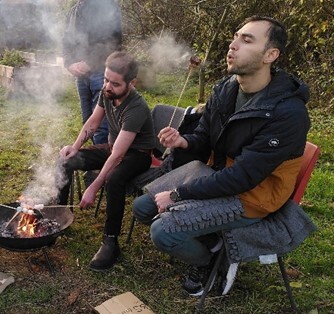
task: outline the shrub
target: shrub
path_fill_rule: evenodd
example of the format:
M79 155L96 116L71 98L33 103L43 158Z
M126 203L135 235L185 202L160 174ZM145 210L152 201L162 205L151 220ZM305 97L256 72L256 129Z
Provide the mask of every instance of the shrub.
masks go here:
M24 58L20 55L19 51L18 51L14 49L8 50L10 49L5 49L3 53L2 58L0 58L0 64L8 66L16 67L20 67L25 65L27 63Z

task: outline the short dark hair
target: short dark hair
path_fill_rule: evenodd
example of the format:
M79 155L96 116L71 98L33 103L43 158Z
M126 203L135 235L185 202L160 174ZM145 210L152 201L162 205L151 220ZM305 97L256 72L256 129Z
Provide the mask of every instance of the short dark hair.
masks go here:
M119 74L123 75L124 80L127 84L132 80L136 78L138 73L138 63L132 56L127 53L123 51L115 51L108 56L105 63L106 68L110 69L110 70Z
M271 25L268 30L268 41L266 45L266 49L271 48L275 48L279 49L281 55L285 53L288 37L286 27L280 22L270 17L264 16L254 15L252 16L247 18L238 26L238 30L239 29L249 22L263 21L267 21Z

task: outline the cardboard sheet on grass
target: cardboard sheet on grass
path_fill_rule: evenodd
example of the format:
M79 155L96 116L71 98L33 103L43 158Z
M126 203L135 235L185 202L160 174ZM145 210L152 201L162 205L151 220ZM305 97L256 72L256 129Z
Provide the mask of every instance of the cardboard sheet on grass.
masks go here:
M0 272L0 293L2 293L5 289L6 287L12 283L14 283L14 277L11 275L6 273Z
M96 312L102 314L125 314L132 313L151 314L155 313L146 305L134 295L130 292L127 292L120 295L114 297L106 301L100 305L95 308Z

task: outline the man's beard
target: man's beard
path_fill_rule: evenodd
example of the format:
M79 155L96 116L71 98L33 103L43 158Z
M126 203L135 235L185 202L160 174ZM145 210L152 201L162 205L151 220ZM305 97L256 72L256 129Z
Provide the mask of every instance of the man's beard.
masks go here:
M241 76L252 74L256 72L256 71L260 69L260 63L262 59L262 56L258 56L254 58L249 62L245 64L233 67L229 69L228 68L228 73L231 74L235 74Z
M106 98L110 100L114 100L123 98L128 92L129 90L128 85L127 85L123 92L119 94L114 93L110 91L103 90L103 93Z

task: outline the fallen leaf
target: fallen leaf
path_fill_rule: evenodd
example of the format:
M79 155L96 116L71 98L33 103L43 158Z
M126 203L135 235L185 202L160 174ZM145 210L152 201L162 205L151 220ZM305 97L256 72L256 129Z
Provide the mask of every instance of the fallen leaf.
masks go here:
M300 273L297 269L291 268L286 270L287 275L291 278L296 278L298 277Z
M300 282L290 282L290 286L294 288L301 288L302 287L302 283Z
M77 300L79 296L80 292L81 291L75 290L77 291L72 291L68 297L67 300L68 305L70 305L74 304Z

